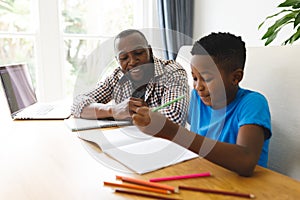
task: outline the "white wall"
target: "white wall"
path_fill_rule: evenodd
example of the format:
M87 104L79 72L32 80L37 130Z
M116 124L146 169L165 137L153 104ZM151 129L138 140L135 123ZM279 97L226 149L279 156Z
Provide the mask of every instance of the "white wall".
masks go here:
M264 46L264 41L260 40L267 29L267 25L258 31L259 24L268 16L280 11L277 6L285 0L253 0L249 1L241 0L195 0L194 19L194 39L198 39L212 32L230 32L236 35L242 36L242 38L246 43L247 46ZM291 33L291 28L285 28L283 32L278 34L278 38L272 43L269 45L280 45ZM300 44L298 40L295 44Z

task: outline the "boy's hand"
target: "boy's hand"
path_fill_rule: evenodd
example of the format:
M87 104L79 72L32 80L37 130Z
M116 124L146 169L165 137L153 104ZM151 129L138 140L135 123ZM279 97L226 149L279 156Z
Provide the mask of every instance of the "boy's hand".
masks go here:
M144 127L149 125L151 121L150 114L151 111L150 110L148 107L142 107L140 108L139 108L135 110L135 115L134 113L132 117L133 121L133 125L134 124L137 126Z
M132 116L133 124L137 126L141 131L147 134L152 136L161 137L161 135L159 135L160 131L164 128L167 118L165 116L158 112L152 112L150 108L146 107L138 107L140 108L136 108L135 112Z

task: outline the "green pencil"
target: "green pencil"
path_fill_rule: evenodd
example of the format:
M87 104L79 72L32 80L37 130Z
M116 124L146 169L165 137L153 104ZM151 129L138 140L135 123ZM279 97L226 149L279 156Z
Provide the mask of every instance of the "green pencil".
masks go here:
M177 102L182 99L185 98L185 95L181 95L183 96L179 96L179 97L164 104L153 109L152 110L153 112L157 112L157 111L170 105L176 102Z

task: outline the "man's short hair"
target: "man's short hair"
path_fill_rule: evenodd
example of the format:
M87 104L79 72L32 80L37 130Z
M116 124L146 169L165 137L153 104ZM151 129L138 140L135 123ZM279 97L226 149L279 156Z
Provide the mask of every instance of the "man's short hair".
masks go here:
M115 41L118 39L123 38L130 35L134 33L137 33L142 36L142 37L145 41L146 45L148 45L148 42L145 36L141 31L134 29L129 29L125 30L121 32L115 37L114 42L114 47L115 45Z
M240 36L238 37L232 34L228 33L224 33L218 32L220 33L212 33L206 36L195 42L191 51L191 55L208 55L212 57L218 68L222 69L228 72L231 72L239 68L244 69L245 62L246 58L246 51L245 44L242 40Z

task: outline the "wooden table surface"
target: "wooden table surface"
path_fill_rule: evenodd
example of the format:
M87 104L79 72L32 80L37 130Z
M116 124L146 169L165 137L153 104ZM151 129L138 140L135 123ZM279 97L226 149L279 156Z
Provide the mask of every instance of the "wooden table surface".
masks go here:
M0 133L0 199L7 200L77 200L90 199L99 200L122 199L149 199L130 195L117 194L110 188L103 186L103 181L115 181L115 175L121 175L133 177L145 180L155 177L159 177L197 173L210 171L213 175L212 177L190 179L164 182L173 186L184 185L254 194L256 198L262 200L269 199L273 200L296 199L300 198L300 182L293 179L270 170L259 167L256 168L254 176L249 178L241 177L234 173L218 166L204 159L198 158L156 171L142 175L130 173L124 173L112 169L94 159L86 150L85 145L95 147L94 145L84 142L77 137L76 132L72 132L67 129L62 120L50 120L40 121L36 120L20 121L13 121L9 118L1 116L0 121L1 126ZM173 194L172 197L179 197L186 200L197 199L242 199L244 198L221 195L187 191L180 191L180 194Z

